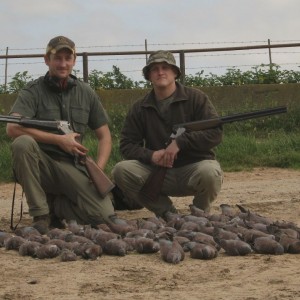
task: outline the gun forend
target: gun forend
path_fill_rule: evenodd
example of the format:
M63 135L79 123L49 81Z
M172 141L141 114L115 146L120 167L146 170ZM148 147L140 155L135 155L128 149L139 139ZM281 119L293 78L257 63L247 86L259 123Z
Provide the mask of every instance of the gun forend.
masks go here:
M275 114L286 113L287 111L287 107L285 106L282 106L278 107L266 109L253 111L252 112L240 113L227 116L214 118L206 120L197 121L178 124L174 125L173 128L175 132L178 128L185 128L186 130L195 131L203 130L213 128L215 128L221 125L226 123L230 123L238 121L242 121L246 120L260 117L273 115Z

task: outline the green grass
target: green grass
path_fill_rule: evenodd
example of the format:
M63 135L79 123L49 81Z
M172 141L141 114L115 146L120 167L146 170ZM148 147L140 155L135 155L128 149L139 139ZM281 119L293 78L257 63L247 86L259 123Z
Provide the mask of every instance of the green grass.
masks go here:
M288 133L280 132L267 136L258 138L251 134L235 133L225 135L222 144L218 146L216 150L217 158L221 164L224 171L238 171L246 169L251 169L255 167L272 167L287 168L300 169L300 133Z
M288 114L277 115L270 117L256 119L224 125L224 135L223 142L215 149L217 158L221 165L223 170L228 172L233 171L249 170L256 167L276 167L283 168L300 169L300 107L289 108ZM114 165L122 159L119 150L119 143L120 133L127 110L127 106L115 105L109 109L108 113L110 120L110 127L113 140L113 147L110 159L105 171L109 175ZM6 136L5 127L5 123L0 124L0 182L7 182L12 181L12 165L10 149L11 140ZM97 150L96 147L97 142L92 132L88 131L83 142L90 150L89 155L95 158Z

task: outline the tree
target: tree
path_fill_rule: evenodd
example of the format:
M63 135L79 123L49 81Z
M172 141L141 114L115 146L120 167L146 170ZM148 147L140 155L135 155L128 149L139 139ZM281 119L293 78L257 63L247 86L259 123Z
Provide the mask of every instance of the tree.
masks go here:
M8 83L8 87L7 92L10 93L16 93L23 88L31 81L32 81L32 77L28 75L28 71L24 71L23 73L19 72L17 72L10 83Z

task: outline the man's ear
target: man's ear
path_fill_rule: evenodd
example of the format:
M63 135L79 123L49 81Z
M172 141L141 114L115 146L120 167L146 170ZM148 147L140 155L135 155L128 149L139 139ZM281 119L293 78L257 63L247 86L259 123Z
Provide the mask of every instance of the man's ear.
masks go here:
M49 63L50 59L49 55L45 54L47 55L44 55L44 60L46 65L49 66Z

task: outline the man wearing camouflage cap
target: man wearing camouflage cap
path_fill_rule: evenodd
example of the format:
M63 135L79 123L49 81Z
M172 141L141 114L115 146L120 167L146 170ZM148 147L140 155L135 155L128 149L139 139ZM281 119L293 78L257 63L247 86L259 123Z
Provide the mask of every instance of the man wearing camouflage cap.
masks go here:
M143 71L144 78L151 82L153 89L144 97L133 104L128 113L121 134L120 149L125 160L118 163L114 168L112 173L115 182L120 191L115 198L115 207L121 207L129 209L135 209L145 207L152 211L158 216L166 219L168 212L177 212L170 197L193 196L193 204L204 211L209 211L211 204L216 198L220 191L223 178L223 173L212 149L222 141L222 128L216 128L195 132L186 132L174 139L166 146L167 141L172 133L172 126L175 124L208 119L217 117L217 113L208 96L198 89L190 88L183 85L175 80L180 77L181 73L172 53L165 51L156 51L151 54ZM151 173L157 166L167 168L161 191L157 201L150 201L140 196L139 191Z
M88 177L84 168L80 166L76 158L87 153L88 149L80 143L87 128L88 127L94 131L98 141L98 154L96 162L100 168L104 169L111 152L111 136L108 124L108 119L97 94L85 83L79 80L71 74L76 58L75 43L68 38L63 36L56 36L48 42L44 59L49 71L44 75L30 83L27 87L21 90L12 109L10 114L43 120L64 120L69 122L74 132L64 135L52 133L32 128L26 128L18 124L7 124L7 134L14 139L12 144L13 166L16 178L24 190L29 209L29 213L33 218L33 226L37 228L44 234L51 227L63 227L62 219L67 221L74 220L81 224L90 224L94 226L104 222L113 222L117 220L111 200L109 196L101 197Z

